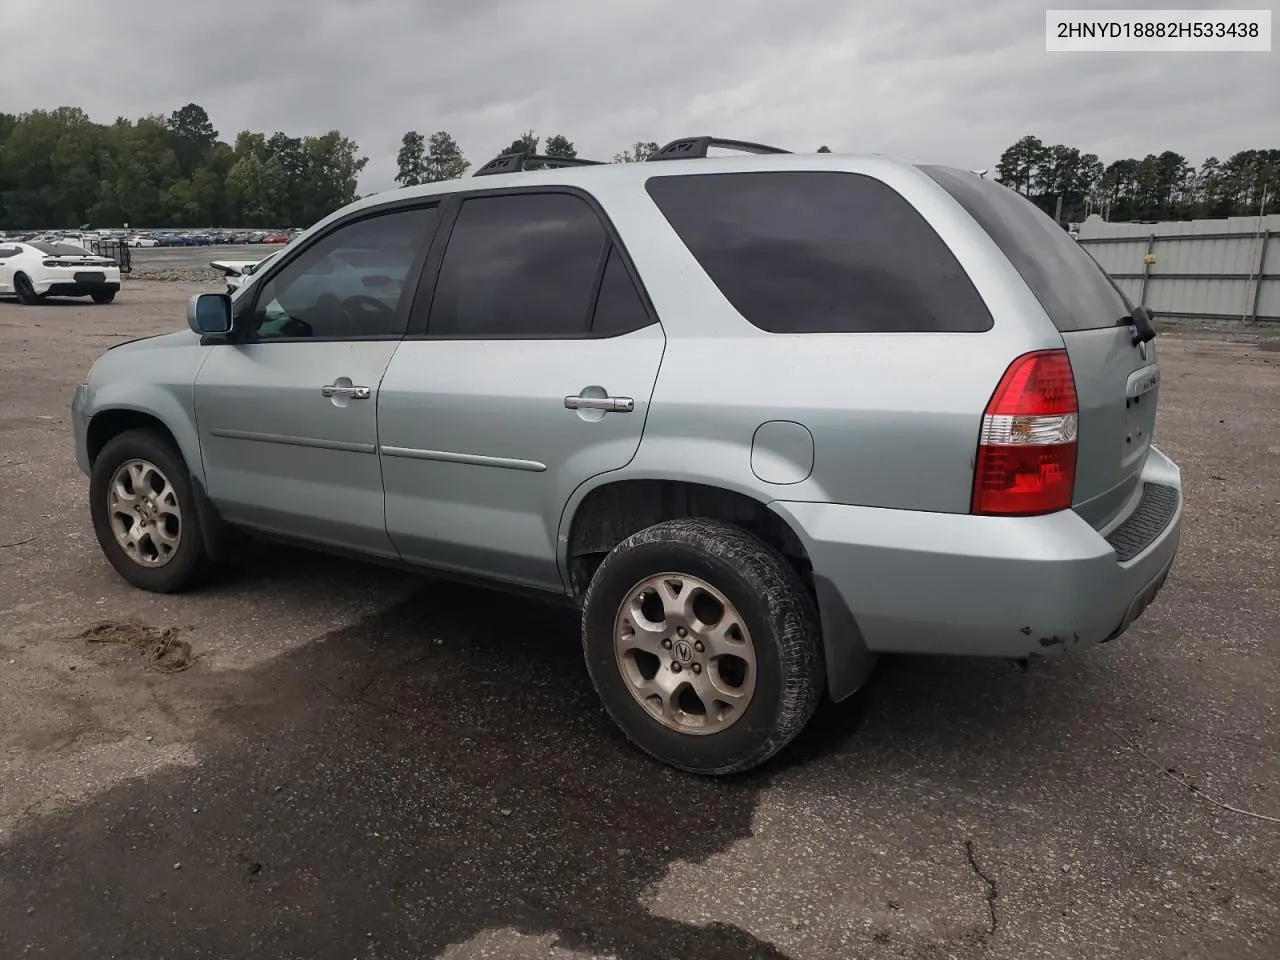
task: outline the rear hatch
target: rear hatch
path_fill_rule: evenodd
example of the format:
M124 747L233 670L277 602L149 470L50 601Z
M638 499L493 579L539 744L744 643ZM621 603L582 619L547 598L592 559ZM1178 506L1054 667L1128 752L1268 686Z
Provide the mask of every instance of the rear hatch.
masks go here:
M944 167L921 167L959 202L1000 248L1030 288L1061 335L1070 359L1080 407L1073 509L1099 530L1119 514L1136 490L1155 426L1159 378L1154 341L1138 344L1132 317L1133 305L1091 256L1048 216L1015 191L966 172Z

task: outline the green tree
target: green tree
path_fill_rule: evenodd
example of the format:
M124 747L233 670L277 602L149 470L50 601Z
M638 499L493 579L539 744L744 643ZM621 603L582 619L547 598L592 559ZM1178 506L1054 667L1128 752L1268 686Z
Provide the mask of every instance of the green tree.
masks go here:
M217 141L218 134L204 108L194 103L190 103L170 114L165 124L172 136L171 143L183 174L188 176L207 161L209 155Z
M394 180L403 187L414 186L427 181L427 162L425 144L425 139L422 134L412 130L405 133L397 157L398 172Z
M558 134L547 138L545 146L545 155L550 156L568 158L573 158L577 156L577 152L573 143L569 141L562 135Z
M642 162L658 150L660 146L655 142L650 141L646 142L636 142L625 150L614 155L612 162L619 163Z
M425 180L419 182L432 182L457 179L464 175L471 165L465 158L456 140L447 131L439 131L431 135L424 165Z
M525 133L513 141L509 147L502 151L503 154L520 153L533 154L537 154L539 145L540 139L531 128Z

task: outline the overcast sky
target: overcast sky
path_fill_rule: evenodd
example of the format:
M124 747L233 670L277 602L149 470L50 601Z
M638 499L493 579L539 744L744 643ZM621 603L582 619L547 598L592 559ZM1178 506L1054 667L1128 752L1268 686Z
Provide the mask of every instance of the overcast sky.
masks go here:
M792 149L885 153L972 168L993 166L1003 148L1025 133L1097 153L1105 161L1173 148L1195 162L1249 148L1280 147L1280 53L1070 54L1044 52L1044 4L1029 0L318 0L117 0L0 0L0 31L4 36L0 112L79 104L97 121L170 111L192 100L206 108L224 140L242 129L305 135L336 128L356 140L369 160L360 188L365 192L391 187L399 141L406 129L450 131L477 166L527 129L569 136L581 155L607 159L630 143L706 133L773 143ZM1195 7L1263 7L1257 0L1199 1ZM1177 3L1130 0L1109 7L1169 7ZM1064 0L1053 7L1101 7L1086 0Z

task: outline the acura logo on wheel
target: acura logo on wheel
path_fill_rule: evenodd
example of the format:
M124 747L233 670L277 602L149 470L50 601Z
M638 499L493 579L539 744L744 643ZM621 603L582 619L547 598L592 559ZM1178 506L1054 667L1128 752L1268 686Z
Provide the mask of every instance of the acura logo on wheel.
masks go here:
M683 639L675 643L673 650L676 660L682 663L688 663L692 661L694 656L694 651L692 645Z

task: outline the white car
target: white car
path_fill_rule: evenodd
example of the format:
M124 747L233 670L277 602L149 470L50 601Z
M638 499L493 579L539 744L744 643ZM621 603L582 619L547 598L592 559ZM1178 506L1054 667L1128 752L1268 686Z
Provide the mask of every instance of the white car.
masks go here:
M282 251L278 250L266 257L255 261L236 261L226 260L214 261L210 263L211 267L222 272L226 278L226 289L228 294L232 294L240 287L245 284L254 273L272 261Z
M144 235L136 235L131 237L127 240L127 244L131 247L138 248L150 248L159 246L159 242L156 238Z
M108 304L113 301L121 285L120 268L115 260L90 253L82 247L69 243L32 241L24 243L0 242L0 296L15 296L23 305L35 305L48 296L91 297L95 303Z

